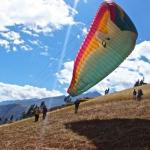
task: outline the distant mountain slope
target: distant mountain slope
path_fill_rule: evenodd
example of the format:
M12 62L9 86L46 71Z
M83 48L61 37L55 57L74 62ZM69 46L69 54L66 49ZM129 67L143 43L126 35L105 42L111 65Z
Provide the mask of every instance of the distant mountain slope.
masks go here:
M31 105L36 104L36 105L40 105L42 101L46 101L45 102L48 108L54 107L56 106L60 106L64 104L65 103L64 100L65 96L63 94L62 96L52 97L45 98L39 99L32 99L18 100L14 100L4 101L0 102L0 105L15 104L19 104L23 106L28 107ZM93 92L91 92L83 94L79 96L78 97L80 98L87 97L91 98L102 95L95 91ZM73 98L76 99L77 97Z
M4 105L0 106L0 118L2 119L1 122L4 121L5 117L6 119L7 117L8 121L13 114L13 119L20 119L21 116L24 111L26 111L27 108L23 106L22 106L19 104L7 104L9 105Z
M36 104L36 105L40 105L42 101L45 101L46 104L48 108L49 108L60 105L64 104L64 100L65 96L60 96L56 97L51 97L39 99L30 99L20 100L16 100L4 101L0 102L0 105L13 104L19 104L23 106L28 107L31 105Z

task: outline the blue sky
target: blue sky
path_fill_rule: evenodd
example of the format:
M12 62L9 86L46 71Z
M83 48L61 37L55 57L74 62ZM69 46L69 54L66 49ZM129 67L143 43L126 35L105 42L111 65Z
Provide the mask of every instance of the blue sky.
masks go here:
M85 35L102 0L77 0L73 1L67 0L25 0L20 1L16 0L8 1L2 0L0 8L0 66L1 70L0 77L0 100L15 99L21 99L26 98L54 96L57 95L66 94L66 89L69 85L73 63L73 61ZM148 68L150 63L145 62L150 60L150 22L148 16L150 12L149 8L150 4L149 0L142 1L140 0L125 1L121 0L115 0L128 14L136 25L139 34L136 49L136 54L130 57L121 68L125 68L130 66L124 74L131 75L133 80L145 76L149 73L146 68L144 71L142 67L144 65ZM105 89L104 88L111 85L114 90L130 87L133 84L129 82L124 82L124 78L119 80L118 79L117 75L120 74L119 69L118 69L109 77L92 89L101 92ZM136 69L131 69L132 67L131 57L135 59L138 65L135 66ZM110 82L112 77L116 77L116 81L114 84ZM118 83L122 82L118 88ZM141 69L144 72L141 75ZM149 79L147 79L148 83Z

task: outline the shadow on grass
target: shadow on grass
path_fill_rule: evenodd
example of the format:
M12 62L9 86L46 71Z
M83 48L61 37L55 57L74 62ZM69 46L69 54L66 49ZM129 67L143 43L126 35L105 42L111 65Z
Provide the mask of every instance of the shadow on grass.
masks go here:
M78 133L79 135L84 136L91 140L98 150L149 150L150 148L150 120L138 119L117 119L105 120L101 120L95 119L97 120L87 120L76 122L72 122L65 124L66 128L70 129L74 132Z

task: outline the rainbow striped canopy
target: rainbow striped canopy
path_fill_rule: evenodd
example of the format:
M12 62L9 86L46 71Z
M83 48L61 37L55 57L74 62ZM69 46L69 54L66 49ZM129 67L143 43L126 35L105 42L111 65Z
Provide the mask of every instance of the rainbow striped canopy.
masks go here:
M136 41L138 34L136 29L133 23L126 13L123 10L120 6L113 2L111 3L103 2L98 10L90 29L79 51L75 60L74 65L72 80L67 92L72 96L76 96L84 92L96 84L103 79L108 75L121 64L126 57L131 53L135 46Z

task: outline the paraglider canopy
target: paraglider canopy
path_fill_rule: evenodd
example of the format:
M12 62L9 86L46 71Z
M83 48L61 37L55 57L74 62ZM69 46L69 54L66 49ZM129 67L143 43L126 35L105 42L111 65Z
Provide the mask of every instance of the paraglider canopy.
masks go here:
M129 17L121 7L115 3L109 0L103 2L99 8L90 29L83 43L80 48L74 63L74 66L72 78L70 85L68 89L68 93L72 96L76 96L84 92L96 84L103 79L108 75L121 64L124 60L132 51L134 49L138 33L137 32L136 28L133 23Z

